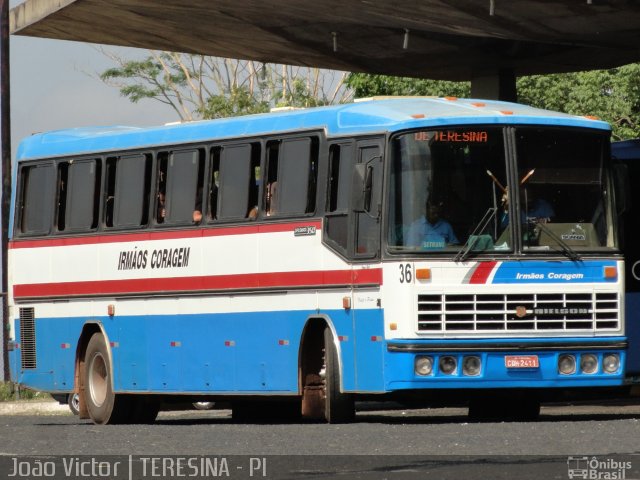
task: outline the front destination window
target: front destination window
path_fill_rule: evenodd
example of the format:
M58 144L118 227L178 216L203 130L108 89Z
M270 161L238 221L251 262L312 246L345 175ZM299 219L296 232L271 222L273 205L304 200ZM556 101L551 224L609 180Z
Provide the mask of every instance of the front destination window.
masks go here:
M389 225L388 240L391 251L456 254L461 258L473 253L514 251L516 247L512 230L516 230L522 238L521 248L528 252L560 252L572 258L578 256L578 252L613 247L609 185L604 155L606 136L574 130L528 127L513 129L475 126L460 128L414 131L396 136L392 141ZM509 185L505 152L511 150L505 141L507 135L515 135L515 158L511 159L516 166L517 185Z

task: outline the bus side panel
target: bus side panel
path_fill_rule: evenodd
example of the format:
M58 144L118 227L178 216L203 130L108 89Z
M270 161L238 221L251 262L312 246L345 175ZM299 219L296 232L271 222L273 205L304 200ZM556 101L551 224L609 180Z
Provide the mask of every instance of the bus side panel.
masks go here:
M149 356L152 350L149 342L148 335L154 333L150 327L146 317L136 316L119 316L117 329L119 340L116 346L112 347L112 351L114 366L114 383L116 391L150 391L150 379Z
M385 351L383 310L375 307L379 295L365 292L361 293L354 294L356 304L373 304L368 308L354 311L354 316L356 380L356 387L359 392L383 392L385 378L384 351Z
M345 391L356 391L356 372L355 355L356 349L353 314L353 310L349 309L323 311L323 313L329 320L334 327L338 342L341 366L341 373L342 389Z
M296 393L298 389L297 348L300 336L305 320L312 312L308 311L276 312L267 313L257 312L243 314L230 319L230 323L235 334L236 343L234 347L225 347L236 349L235 369L236 373L236 390L252 392L282 391Z
M627 352L627 356L626 371L629 376L640 376L640 292L628 292L626 296L625 311L626 322L625 327L629 345Z
M69 338L78 338L82 322L75 322L71 319L43 318L35 318L35 325L36 338L35 347L35 366L30 365L23 369L22 354L23 344L12 352L11 366L13 366L12 379L21 384L26 385L33 390L51 392L72 390L74 385L75 351L76 343L70 343ZM21 324L19 319L15 319L16 339L21 338L20 333Z
M311 312L298 311L294 312L259 312L179 315L155 315L122 319L121 329L127 332L128 339L123 336L119 351L114 353L121 370L115 373L120 388L125 391L182 392L202 392L231 393L235 391L256 393L273 391L292 393L297 392L297 346L304 321ZM144 379L148 379L148 385L143 384Z
M625 291L626 295L625 308L625 330L629 344L626 368L627 376L640 376L640 310L640 249L640 244L637 240L636 229L637 218L640 213L640 189L634 187L640 178L640 154L637 142L613 142L612 147L612 154L624 160L628 174L628 180L630 187L627 192L618 192L623 196L628 195L626 209L619 220L620 229L618 233L625 258Z

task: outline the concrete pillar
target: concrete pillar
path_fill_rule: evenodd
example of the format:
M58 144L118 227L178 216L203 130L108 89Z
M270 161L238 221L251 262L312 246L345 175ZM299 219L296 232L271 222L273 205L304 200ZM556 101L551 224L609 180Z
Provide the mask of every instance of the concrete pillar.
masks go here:
M0 206L1 242L0 262L2 314L2 328L1 337L2 350L0 358L0 371L2 375L2 380L9 380L8 345L8 327L9 323L7 299L8 283L7 257L10 201L11 195L11 152L10 103L9 18L9 0L0 0L0 110L1 176L2 180L1 185L2 198Z
M508 101L513 102L517 102L516 77L512 70L499 70L495 74L474 76L471 81L471 96L474 98L479 98Z

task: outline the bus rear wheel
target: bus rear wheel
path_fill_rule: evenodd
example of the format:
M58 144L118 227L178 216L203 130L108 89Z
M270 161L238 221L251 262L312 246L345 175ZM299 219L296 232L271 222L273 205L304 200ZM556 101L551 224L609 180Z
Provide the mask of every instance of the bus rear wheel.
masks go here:
M115 395L112 388L112 369L104 336L100 333L94 333L88 342L85 357L85 376L84 380L85 390L85 402L91 419L97 424L108 424L123 423L127 421L130 410L129 399L126 395Z

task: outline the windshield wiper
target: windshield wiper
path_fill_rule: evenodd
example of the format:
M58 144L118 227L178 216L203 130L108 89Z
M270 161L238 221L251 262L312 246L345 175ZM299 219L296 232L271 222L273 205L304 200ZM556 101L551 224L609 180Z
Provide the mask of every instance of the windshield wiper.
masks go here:
M465 243L455 256L453 260L455 262L464 261L476 245L480 239L479 235L486 227L496 214L498 208L494 207L489 207L489 208L466 241Z
M558 235L554 232L542 222L537 223L534 221L529 222L537 226L545 233L555 240L560 246L562 250L570 260L575 261L581 261L581 256L573 249Z

